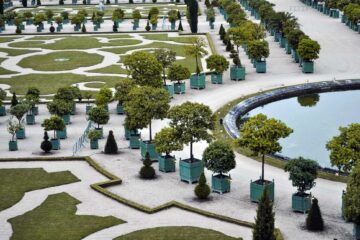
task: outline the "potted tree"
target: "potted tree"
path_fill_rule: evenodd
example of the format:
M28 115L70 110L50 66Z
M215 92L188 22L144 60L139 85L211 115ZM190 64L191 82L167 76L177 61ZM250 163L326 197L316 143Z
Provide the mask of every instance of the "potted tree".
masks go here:
M103 87L102 87L96 95L95 98L95 103L98 107L102 107L103 108L107 111L109 110L108 105L108 104L112 99L112 90L105 86Z
M37 26L37 32L41 32L44 28L43 20L44 22L46 19L45 15L41 13L39 13L35 15L33 24L36 26Z
M172 128L167 127L162 129L161 130L161 131L156 134L154 140L155 147L157 152L160 153L165 153L165 155L160 155L158 160L159 162L159 170L163 172L175 172L176 166L175 168L175 163L176 161L175 156L171 156L171 152L174 151L179 151L183 149L183 145L180 143L176 137L175 133L176 133L174 129Z
M21 128L22 127L21 124L20 124L15 121L11 119L10 119L8 123L8 129L7 127L8 132L12 135L12 137L8 144L9 148L9 151L16 151L18 150L17 139L15 138L16 134Z
M223 141L216 141L211 143L205 150L203 154L203 160L206 168L216 173L212 175L212 191L217 192L221 194L228 192L230 192L230 182L231 176L226 174L236 166L235 155L230 145Z
M287 33L286 37L288 40L288 45L290 46L291 50L292 57L293 57L295 62L298 63L299 61L299 56L297 51L299 43L301 40L301 39L305 37L305 34L299 29L293 29Z
M139 19L141 18L141 14L139 10L135 9L134 9L132 13L133 23L133 30L137 30L135 29L139 27Z
M0 116L5 116L6 114L6 109L4 105L3 106L3 102L6 98L6 91L4 91L4 90L0 88Z
M229 67L229 63L226 59L226 58L220 55L212 55L206 59L207 67L209 69L212 71L216 71L215 72L211 74L211 82L214 84L222 84L223 78L223 72L227 70Z
M206 15L208 22L209 20L209 25L211 29L214 29L215 13L213 8L211 7L212 8L208 8L206 11Z
M305 73L313 73L314 71L314 63L313 61L318 58L319 58L320 46L316 41L307 38L303 38L300 42L298 46L297 52L302 60L302 72Z
M208 130L213 129L215 122L214 117L211 110L208 106L198 103L187 102L183 103L183 104L172 107L169 112L167 117L170 119L170 127L174 128L177 137L179 142L190 145L190 158L179 161L180 169L180 177L182 181L186 181L190 183L197 182L199 179L200 175L203 171L203 162L193 156L193 143L198 142L202 140L211 141L211 136Z
M97 107L93 107L88 113L88 120L92 121L97 124L97 128L96 126L95 131L96 129L99 133L100 131L100 137L103 138L103 127L100 127L100 125L107 124L109 120L110 117L108 111L106 111L103 107L99 106L95 106Z
M26 11L23 13L23 17L24 17L26 21L26 25L32 25L33 23L33 18L32 20L33 16L33 13L30 11Z
M255 61L256 71L258 73L266 73L266 60L265 60L269 55L269 46L267 41L263 40L253 40L255 41L250 41L248 45L247 51L250 59L252 59Z
M74 26L74 31L79 31L81 26L82 21L79 15L77 14L78 15L74 15L71 19L71 24L75 25Z
M65 115L69 115L65 117L69 119L69 123L70 121L70 115L74 115L76 110L76 105L75 98L79 98L80 99L82 98L80 89L77 87L73 86L69 86L67 87L62 87L57 90L57 92L54 97L54 100L62 100L67 102L67 103L72 105L72 107L71 111L67 114ZM64 120L65 122L68 120Z
M60 32L63 27L63 21L64 21L62 16L56 16L54 19L55 23L57 24L56 31L56 32Z
M285 172L289 172L289 180L291 180L294 187L297 187L297 193L292 194L292 207L293 211L299 212L306 213L308 212L311 206L312 197L311 194L305 193L315 186L315 180L317 176L317 170L318 166L317 162L312 160L306 159L299 157L300 158L290 160L286 164L285 169L284 167Z
M280 138L284 138L291 134L294 131L290 128L289 128L282 122L273 118L269 119L263 114L259 114L249 118L241 127L240 130L240 138L236 140L236 144L241 147L249 148L254 154L262 156L262 173L260 179L255 181L251 181L250 186L250 197L252 202L258 202L262 195L266 186L268 186L270 199L273 201L274 199L274 182L272 181L265 180L264 175L265 155L269 154L273 154L282 150L281 146L278 142Z
M204 89L205 87L205 74L200 74L200 67L198 62L201 57L207 54L207 52L205 48L206 44L203 38L198 37L193 39L190 46L186 46L185 51L186 55L190 56L195 57L195 64L196 74L191 75L190 80L190 86L193 90L193 88L200 89Z
M156 30L157 28L158 19L158 15L151 15L150 22L152 26L151 25L152 30Z
M20 127L16 134L17 139L24 139L25 137L25 129L22 125L24 115L27 113L30 108L30 106L26 103L20 103L15 106L11 107L10 111L11 115L12 115L17 118L18 122L18 124Z
M62 13L61 11L61 15L63 18L63 23L65 24L69 23L69 12L65 11L63 11Z
M52 101L47 103L47 107L49 111L52 115L56 115L62 117L66 125L70 124L70 114L73 108L73 102L70 102L63 99L55 99Z
M164 49L156 49L154 53L155 56L158 61L162 66L163 74L164 87L168 92L171 98L172 96L173 98L174 90L174 86L172 85L167 85L166 80L166 70L176 59L176 52L170 50Z
M132 149L138 149L140 148L140 144L141 134L139 130L142 127L135 121L130 121L132 120L128 117L130 116L126 116L124 125L125 135L125 139L128 140L129 140L129 147Z
M169 79L173 82L174 82L174 93L178 94L182 94L185 93L186 85L185 87L185 82L181 80L187 79L191 76L190 72L188 68L181 65L182 64L177 64L173 63L168 69L168 73L167 75Z
M169 108L169 104L170 100L169 96L166 90L161 88L156 88L145 86L141 88L135 88L131 90L129 94L129 99L125 103L125 110L128 116L128 121L130 121L130 125L138 125L140 129L148 126L149 130L149 141L141 140L140 144L141 154L144 160L146 152L149 152L150 158L154 161L158 161L158 154L152 141L152 128L151 124L153 119L161 119L165 118Z
M53 11L51 9L47 9L45 12L46 18L47 18L47 22L50 24L54 15Z
M233 61L234 65L231 66L230 71L230 76L231 80L239 81L241 80L245 80L245 67L241 65L241 62L237 53L233 59Z
M53 130L54 132L53 138L51 138L52 150L59 150L60 148L60 140L57 135L58 130L59 131L63 131L65 128L66 127L64 121L61 117L54 115L49 118L44 120L41 126L45 128L44 129L45 131L49 131Z
M93 129L88 132L87 136L90 140L90 148L93 149L98 149L99 147L98 143L98 139L102 137L101 134L101 132L96 129Z
M124 102L128 99L128 95L131 90L136 86L134 81L130 79L123 79L115 85L115 90L116 90L114 98L118 101L117 107L116 112L117 110L117 114L123 114L125 113L124 108Z
M25 99L31 103L31 114L36 115L38 115L38 108L37 104L39 104L40 100L40 90L38 88L34 87L29 87L25 96Z
M178 14L177 10L173 10L175 9L171 10L168 13L168 19L171 25L171 30L175 30L176 26L176 22L178 19Z

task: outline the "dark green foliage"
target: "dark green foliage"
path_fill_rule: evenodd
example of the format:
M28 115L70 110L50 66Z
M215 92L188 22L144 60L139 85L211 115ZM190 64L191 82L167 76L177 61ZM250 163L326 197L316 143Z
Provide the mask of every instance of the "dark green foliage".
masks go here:
M82 28L81 29L82 33L86 33L87 30L86 29L85 24L82 24Z
M200 199L207 199L210 193L210 188L207 184L206 182L206 178L204 173L203 172L200 176L198 185L195 187L194 192L196 196Z
M178 28L178 31L183 31L182 21L180 20Z
M225 30L223 26L223 24L221 24L219 31L219 35L222 36L225 34Z
M41 0L37 0L37 1L36 5L39 6L41 6Z
M129 0L129 4L133 4L133 0Z
M11 107L13 107L17 105L18 103L17 97L15 91L12 96L11 105Z
M192 33L197 33L198 29L198 2L195 0L188 0L188 10L190 14L190 17L189 22L190 28Z
M241 67L241 62L239 57L237 53L233 59L233 62L237 67Z
M110 0L106 0L106 4L110 4Z
M208 9L210 6L210 1L209 0L205 0L205 4Z
M318 201L315 197L312 201L312 204L306 220L306 228L311 231L323 231L324 229L324 224L321 213L318 203Z
M17 26L16 29L15 33L16 31L16 34L21 34L22 32L19 26Z
M179 10L177 12L177 16L180 21L181 19L181 14Z
M253 232L253 240L274 240L276 239L274 233L274 224L275 220L274 217L275 215L273 211L273 207L269 197L269 190L267 186L266 186L264 190L263 194L260 200L257 211L257 215L255 219L255 224Z
M107 154L116 154L118 151L118 149L116 141L113 134L113 131L110 130L109 133L105 147L104 151L106 155Z
M223 141L219 140L212 142L205 150L203 154L203 160L205 164L206 168L216 173L226 173L235 168L236 164L235 157L235 155L230 145L227 143Z
M151 29L150 24L149 26L149 21L148 19L147 24L145 28L146 31L150 31Z
M227 52L231 51L232 45L230 39L228 42L227 40L226 50Z
M147 152L144 159L143 164L144 165L141 169L139 173L141 178L146 179L151 179L155 178L155 171L153 167L151 166L152 164L152 162L150 158L150 154Z
M43 137L44 141L40 144L42 145L40 146L42 150L46 153L50 152L52 148L52 144L49 140L48 134L46 130L44 133L44 139Z

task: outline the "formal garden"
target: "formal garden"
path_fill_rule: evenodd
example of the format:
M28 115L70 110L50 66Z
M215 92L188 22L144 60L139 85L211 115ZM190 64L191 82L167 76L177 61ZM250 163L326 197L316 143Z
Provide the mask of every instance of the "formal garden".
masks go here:
M0 2L0 149L0 161L0 239L86 240L97 239L149 239L242 240L360 239L359 175L360 137L359 115L355 109L350 121L334 122L332 118L350 118L347 113L333 112L356 104L360 87L358 63L359 46L357 0L331 1L214 0L159 1L153 0L69 1L23 0L19 2ZM323 144L315 134L304 140L326 150L327 167L305 149L293 158L281 153L302 144L291 139L299 134L299 126L278 115L267 114L260 112L273 103L281 103L284 99L295 102L304 111L312 112L324 127L330 127ZM339 85L337 91L354 93L345 104L337 100L337 107L324 93L334 91L325 84ZM336 30L348 39L346 44L329 35L334 17L343 23ZM297 116L286 102L275 109L274 113L286 111L296 123ZM326 102L333 115L327 119L320 118L328 115L318 109ZM294 11L288 5L306 6L308 12ZM287 93L285 89L305 90L301 94ZM311 84L318 84L322 90L314 91ZM328 22L328 28L322 28L320 20ZM339 55L329 53L337 49ZM236 113L242 105L242 114Z

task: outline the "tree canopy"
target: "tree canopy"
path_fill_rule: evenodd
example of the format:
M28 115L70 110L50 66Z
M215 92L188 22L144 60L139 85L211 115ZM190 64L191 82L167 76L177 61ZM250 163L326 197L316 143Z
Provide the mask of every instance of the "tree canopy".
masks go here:
M298 46L297 51L300 57L305 61L311 61L316 59L319 58L320 46L317 41L312 40L308 38L302 38Z
M162 65L163 75L164 84L166 84L166 78L165 74L166 70L176 59L176 52L166 49L156 49L154 53L155 56L158 62Z
M213 70L218 74L221 74L229 68L229 63L226 59L226 58L221 55L212 55L206 59L207 67L208 69Z
M358 163L353 169L351 175L350 173L350 178L347 185L345 197L345 205L344 203L345 209L344 207L345 213L345 217L350 220L359 225L360 223L360 164Z
M103 106L97 106L91 108L88 113L88 119L92 121L97 124L98 124L98 128L100 128L100 124L105 124L109 121L110 117L108 111L105 110Z
M203 159L206 168L216 173L223 174L221 173L226 173L235 168L236 164L235 157L235 155L230 145L223 141L218 141L220 140L210 143L210 144L205 150L203 154Z
M116 89L115 95L115 99L118 100L119 104L121 105L126 101L128 100L128 95L133 88L137 86L136 85L134 81L130 79L123 79L115 85L115 91Z
M188 79L190 76L191 75L189 69L186 67L179 64L173 63L168 69L168 73L167 75L168 77L171 81L175 81L180 82L181 80Z
M197 37L193 39L192 40L190 45L185 47L185 51L186 55L190 56L195 57L196 63L196 71L198 75L200 72L200 68L198 62L198 58L200 58L208 53L206 49L205 50L206 44L204 39L200 37Z
M166 127L164 128L163 128L155 135L154 142L156 149L157 152L166 154L166 156L169 156L172 151L179 151L183 149L183 146L176 137L176 133L174 129L172 128Z

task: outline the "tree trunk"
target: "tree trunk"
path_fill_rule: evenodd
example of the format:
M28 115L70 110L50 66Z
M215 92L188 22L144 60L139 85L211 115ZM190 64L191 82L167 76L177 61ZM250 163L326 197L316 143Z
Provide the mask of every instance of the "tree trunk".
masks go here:
M152 133L151 124L151 120L149 123L149 143L151 143L152 139Z
M263 154L262 157L262 173L261 180L264 181L264 168L265 154Z
M165 70L165 68L163 68L163 76L164 86L166 86L166 78L165 73L166 75Z
M191 140L190 145L190 159L192 163L193 157L193 143Z

